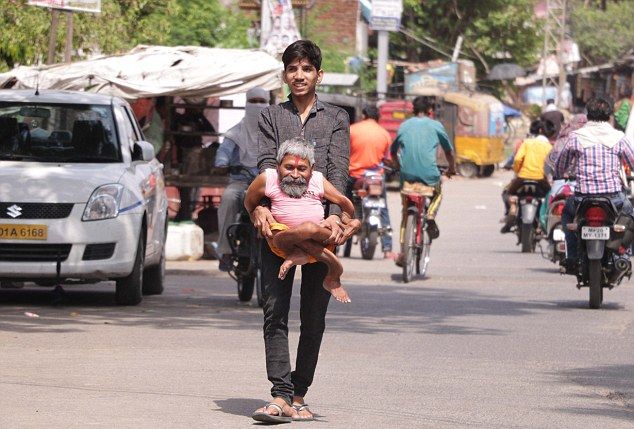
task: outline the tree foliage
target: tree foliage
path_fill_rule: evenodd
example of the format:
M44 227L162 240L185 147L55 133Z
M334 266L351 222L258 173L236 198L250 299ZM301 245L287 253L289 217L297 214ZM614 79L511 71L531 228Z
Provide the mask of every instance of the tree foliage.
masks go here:
M404 0L403 27L432 48L401 34L392 33L391 56L414 62L426 61L439 58L448 59L446 55L439 53L435 48L451 55L456 41L461 34L464 38L461 56L473 60L479 68L485 70L500 62L512 62L525 66L534 64L539 56L542 41L541 32L542 23L534 17L533 8L535 0Z
M571 23L572 36L579 46L581 54L586 61L592 64L599 64L611 61L623 55L630 49L634 48L634 1L605 2L580 0L574 0L571 5Z
M169 40L169 45L188 45L211 46L230 48L242 48L251 47L247 35L247 31L250 26L250 22L243 14L236 10L231 10L221 4L216 0L177 0L178 10L172 19Z
M246 31L250 23L238 12L228 9L217 0L103 0L101 14L83 13L73 13L73 36L74 59L97 53L109 54L123 52L141 43L172 46L179 45L191 45L229 47L249 47ZM28 0L0 0L0 71L10 69L18 64L29 65L46 62L48 49L48 38L51 21L51 13L48 9L26 5ZM57 32L56 61L62 61L66 29L65 14L61 12Z

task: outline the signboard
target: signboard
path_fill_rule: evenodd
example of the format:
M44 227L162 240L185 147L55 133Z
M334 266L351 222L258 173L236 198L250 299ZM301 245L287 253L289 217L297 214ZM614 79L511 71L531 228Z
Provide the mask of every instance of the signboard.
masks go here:
M382 31L399 31L402 12L403 10L402 0L372 0L372 6L370 24L371 29Z
M405 93L412 94L432 95L450 91L454 91L458 90L458 63L444 63L439 65L427 67L422 70L410 73L405 75Z
M28 5L44 7L65 10L97 13L101 13L101 0L28 0Z
M294 14L290 0L266 0L270 9L271 29L263 44L264 50L274 56L283 52L288 45L300 39L300 35L296 24Z

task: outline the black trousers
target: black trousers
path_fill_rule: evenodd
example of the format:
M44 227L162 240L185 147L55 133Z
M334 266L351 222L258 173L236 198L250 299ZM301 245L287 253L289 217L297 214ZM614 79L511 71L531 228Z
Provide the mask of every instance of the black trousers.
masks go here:
M322 263L307 264L302 266L302 277L300 293L300 335L295 366L295 370L291 372L288 335L288 318L296 266L291 269L283 281L278 278L279 268L284 260L271 252L266 240L262 240L262 274L264 306L264 322L263 329L265 346L267 377L272 384L271 393L272 397L282 397L290 404L293 396L305 396L310 385L312 384L325 325L325 317L331 294L323 288L323 282L327 272L327 266Z

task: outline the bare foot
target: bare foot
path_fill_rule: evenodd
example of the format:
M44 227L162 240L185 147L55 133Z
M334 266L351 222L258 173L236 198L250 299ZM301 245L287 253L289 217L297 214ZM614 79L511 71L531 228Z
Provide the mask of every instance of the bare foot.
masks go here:
M309 256L306 253L300 252L293 253L288 255L284 262L282 264L279 271L278 275L279 279L284 279L288 273L288 272L293 266L306 264L309 260Z
M323 287L332 294L335 299L343 303L350 303L351 301L349 296L347 292L343 287L339 279L337 278L327 276L324 281Z

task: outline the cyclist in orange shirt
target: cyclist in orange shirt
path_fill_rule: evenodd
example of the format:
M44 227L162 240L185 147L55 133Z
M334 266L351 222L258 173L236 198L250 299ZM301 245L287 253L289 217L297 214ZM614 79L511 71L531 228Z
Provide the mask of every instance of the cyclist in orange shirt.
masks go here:
M382 162L390 158L390 148L392 141L388 132L378 124L379 110L375 105L368 104L362 109L363 120L350 125L350 151L349 178L347 190L347 197L352 199L352 189L356 180L362 177L367 170L375 170L383 174ZM394 259L396 255L392 251L392 231L387 207L380 209L381 221L388 232L380 236L384 258ZM383 198L387 200L384 185Z

